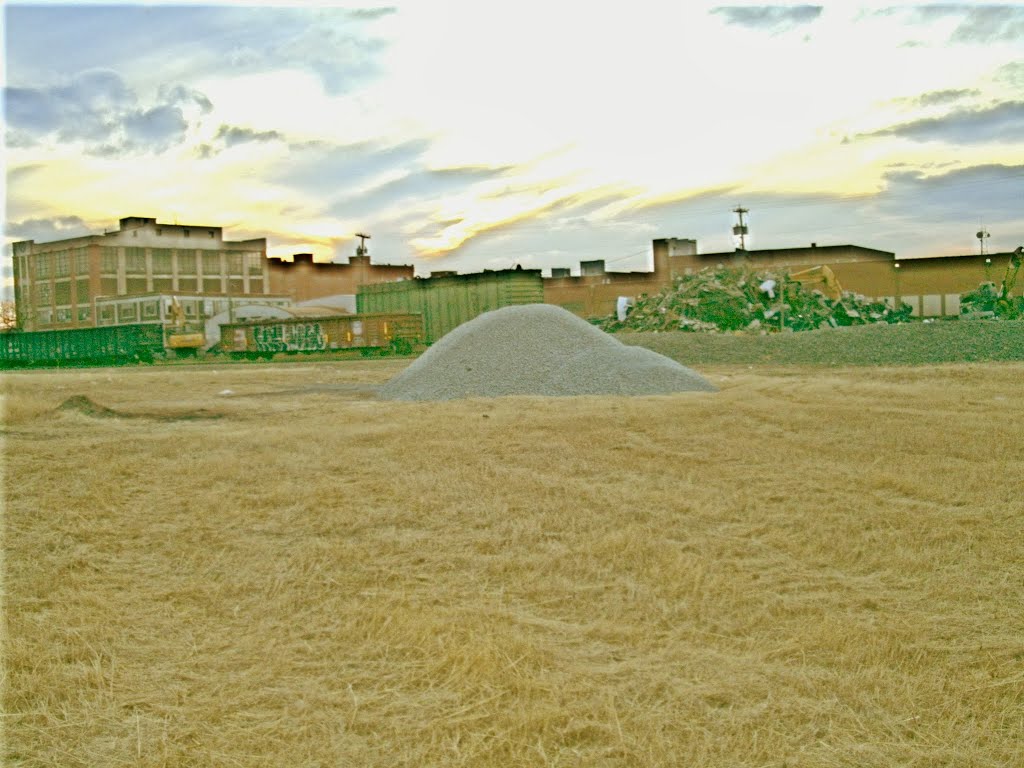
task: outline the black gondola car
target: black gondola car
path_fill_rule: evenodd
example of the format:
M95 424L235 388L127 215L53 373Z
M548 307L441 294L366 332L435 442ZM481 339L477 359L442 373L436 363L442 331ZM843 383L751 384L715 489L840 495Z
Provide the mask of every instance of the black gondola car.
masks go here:
M164 332L160 324L134 324L78 329L26 332L12 331L0 333L0 368L51 366L114 365L152 361L164 354Z

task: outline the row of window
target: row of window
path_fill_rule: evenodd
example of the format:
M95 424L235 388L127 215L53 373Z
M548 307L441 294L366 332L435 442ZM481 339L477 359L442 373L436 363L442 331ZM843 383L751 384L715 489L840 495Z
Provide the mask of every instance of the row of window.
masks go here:
M89 271L89 262L86 248L73 249L38 255L35 260L37 277L41 278L56 277L69 277L72 273L70 269L74 263L74 274L79 275L87 275Z
M209 274L220 274L225 266L229 275L240 275L246 272L250 275L261 275L263 270L263 257L259 254L248 254L229 252L223 254L225 264L221 263L222 251L201 251L203 271ZM173 264L177 260L177 273L182 274L197 274L197 259L195 250L151 249L150 257L152 274L170 275L174 272ZM145 248L126 247L125 252L125 273L130 274L145 274L147 270ZM106 274L116 273L118 269L117 248L103 248L101 255L101 271Z
M87 306L79 306L76 313L71 306L65 306L53 308L42 308L37 311L37 320L39 324L46 325L54 323L71 323L73 315L77 317L78 322L87 323L91 321L91 307Z
M42 305L53 303L60 305L72 303L72 281L65 280L54 283L44 282L37 283L36 287L37 303ZM89 301L89 280L77 280L75 289L76 303L84 303Z
M37 254L34 259L36 277L42 279L53 277L57 278L89 274L89 260L86 248ZM201 251L205 272L220 274L224 266L230 275L261 275L263 270L263 257L259 254L213 251ZM180 274L196 274L198 263L195 250L150 249L151 269L154 274L172 274L175 259ZM146 249L138 247L126 247L124 257L125 272L131 274L145 274L147 270ZM102 247L100 257L101 273L114 274L118 272L118 249L114 247ZM23 273L25 264L19 264ZM224 258L223 266L221 260L222 254Z

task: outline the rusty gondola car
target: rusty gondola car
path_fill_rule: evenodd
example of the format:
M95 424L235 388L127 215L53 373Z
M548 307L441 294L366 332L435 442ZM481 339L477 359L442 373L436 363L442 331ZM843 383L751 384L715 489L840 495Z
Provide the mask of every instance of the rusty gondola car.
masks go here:
M408 353L417 345L424 342L423 319L420 313L364 313L364 314L309 317L253 319L222 324L219 344L214 351L241 358L270 358L279 353L306 353L354 350L367 354Z

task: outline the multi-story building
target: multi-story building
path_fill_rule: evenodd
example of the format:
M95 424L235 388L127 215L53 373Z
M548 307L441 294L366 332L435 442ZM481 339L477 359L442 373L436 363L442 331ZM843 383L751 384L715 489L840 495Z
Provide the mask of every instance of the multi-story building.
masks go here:
M223 240L222 227L157 223L155 218L129 217L120 219L119 230L50 242L21 241L13 244L14 284L18 326L27 331L95 326L101 322L96 311L96 299L147 294L188 294L194 296L263 296L271 294L265 238L236 241Z

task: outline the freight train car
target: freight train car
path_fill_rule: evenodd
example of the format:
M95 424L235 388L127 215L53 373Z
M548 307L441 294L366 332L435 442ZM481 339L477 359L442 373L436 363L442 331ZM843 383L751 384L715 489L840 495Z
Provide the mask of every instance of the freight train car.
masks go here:
M544 303L544 290L540 270L513 269L462 275L450 275L382 283L359 285L357 296L357 310L361 313L413 312L422 314L426 343L432 344L459 325L473 319L482 313L512 305Z
M77 329L27 332L14 330L0 333L0 368L44 366L115 365L151 361L165 354L164 332L162 326L155 324L130 324L124 325Z
M318 317L268 318L221 324L220 342L215 351L238 357L269 359L278 353L309 353L321 351L351 350L405 353L424 340L422 315L415 313L338 315Z

